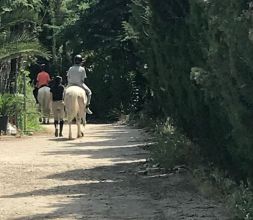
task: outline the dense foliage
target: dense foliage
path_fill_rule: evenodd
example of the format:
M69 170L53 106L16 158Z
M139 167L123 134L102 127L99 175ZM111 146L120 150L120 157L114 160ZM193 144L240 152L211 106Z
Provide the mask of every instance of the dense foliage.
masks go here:
M128 23L128 31L131 40L135 42L136 49L139 49L143 63L147 64L148 70L143 73L149 84L148 85L152 92L153 105L148 105L149 109L160 109L163 117L171 117L175 125L179 128L193 141L201 146L202 152L208 160L233 171L232 173L239 176L252 176L251 168L253 164L252 129L252 100L251 96L252 90L252 50L251 33L252 19L250 1L201 1L197 0L187 1L171 1L164 3L154 1L134 0L132 4L132 18Z

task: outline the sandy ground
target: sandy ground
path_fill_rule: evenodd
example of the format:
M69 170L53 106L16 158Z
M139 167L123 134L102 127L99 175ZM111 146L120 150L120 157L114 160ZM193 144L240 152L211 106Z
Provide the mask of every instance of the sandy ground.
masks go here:
M0 219L23 220L32 219L36 220L53 219L82 219L115 220L131 219L156 220L178 220L182 219L195 220L229 219L225 214L221 204L206 198L197 191L188 174L158 175L140 175L139 171L143 166L148 155L140 146L145 144L145 134L141 130L133 129L123 125L107 124L90 124L86 126L84 138L69 141L65 138L54 138L51 133L19 138L0 138ZM67 137L67 125L64 131L64 136ZM49 125L48 129L53 129L53 125Z

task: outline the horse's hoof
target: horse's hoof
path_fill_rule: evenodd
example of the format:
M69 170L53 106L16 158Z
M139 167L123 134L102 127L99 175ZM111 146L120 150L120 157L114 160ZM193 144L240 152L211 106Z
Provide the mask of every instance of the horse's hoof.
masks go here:
M78 133L77 138L80 138L84 136L84 133L82 132L81 131L80 136Z

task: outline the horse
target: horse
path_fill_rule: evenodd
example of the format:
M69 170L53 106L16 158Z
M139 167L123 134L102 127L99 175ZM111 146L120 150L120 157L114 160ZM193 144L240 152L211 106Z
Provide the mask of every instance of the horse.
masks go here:
M64 99L65 107L66 114L69 127L69 139L72 139L72 135L71 126L72 122L75 118L76 121L77 129L77 138L79 138L83 136L84 135L82 131L81 130L81 120L83 123L83 127L85 127L86 123L86 114L87 96L85 90L78 86L70 86L66 88L65 93Z
M52 95L50 91L50 88L46 86L42 86L44 87L39 88L38 93L39 111L40 111L42 115L42 119L39 120L41 120L43 124L49 124L49 119L52 107Z

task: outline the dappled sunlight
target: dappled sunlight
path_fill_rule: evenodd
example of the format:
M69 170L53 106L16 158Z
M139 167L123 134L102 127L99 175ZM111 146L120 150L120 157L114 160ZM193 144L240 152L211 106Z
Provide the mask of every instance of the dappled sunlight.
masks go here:
M63 140L64 144L56 150L58 151L52 150L44 151L43 154L45 156L57 157L57 158L66 156L87 158L88 159L110 161L114 163L126 161L135 162L145 157L146 152L140 149L141 146L145 145L145 143L136 140L136 130L128 130L126 126L112 126L113 130L103 125L98 126L94 125L90 125L90 128L92 128L92 132L90 132L90 129L87 129L87 133L85 137L78 139L67 141ZM61 142L62 139L57 138L48 139L51 141ZM101 133L107 134L106 137ZM99 134L99 137L95 136ZM120 128L120 132L118 129ZM93 134L94 136L90 135ZM124 138L127 137L127 139Z
M150 207L150 212L143 212L143 216L149 217L154 215L150 205L146 204L147 199L143 197L143 193L137 193L138 183L136 186L131 184L137 180L136 177L131 175L133 179L131 180L128 175L121 173L122 169L128 169L130 173L134 172L129 168L136 166L132 163L131 167L127 165L119 164L115 166L108 166L98 167L91 169L82 169L65 172L54 175L48 176L45 178L52 179L58 179L63 181L62 183L58 183L57 186L46 189L40 189L27 192L4 196L3 198L28 198L31 196L38 201L46 199L49 201L49 205L43 208L44 211L31 216L26 216L15 218L16 220L35 219L42 219L47 218L62 217L66 219L69 217L70 219L83 216L89 217L96 216L97 219L110 216L115 217L119 216L119 212L122 217L133 216L131 217L137 217L140 213L133 210L130 214L127 210L136 205L143 207L145 206ZM56 203L50 201L52 197L56 197L61 201ZM69 183L74 180L77 183L69 184ZM110 214L106 212L111 209L112 213ZM128 190L130 186L131 191ZM67 184L64 183L65 180Z
M221 211L197 193L187 176L177 175L152 175L146 176L139 173L146 163L148 155L143 146L150 144L143 141L144 135L138 130L125 127L118 133L116 128L112 126L96 124L98 125L90 125L85 138L69 140L47 136L39 136L25 139L17 145L12 141L5 141L5 151L1 151L0 177L4 188L0 195L0 202L5 204L0 209L0 216L9 216L16 220L22 220L33 219L37 220L52 219L134 219L160 219L160 216L165 216L169 213L175 213L179 208L181 212L186 212L194 217L197 209L200 216L215 216L212 211L219 212ZM88 134L99 135L96 137ZM167 214L164 210L170 210ZM115 129L115 133L110 131Z

